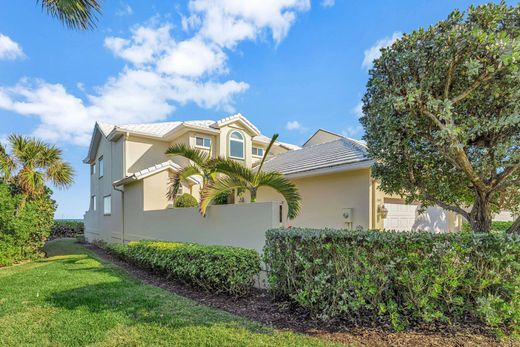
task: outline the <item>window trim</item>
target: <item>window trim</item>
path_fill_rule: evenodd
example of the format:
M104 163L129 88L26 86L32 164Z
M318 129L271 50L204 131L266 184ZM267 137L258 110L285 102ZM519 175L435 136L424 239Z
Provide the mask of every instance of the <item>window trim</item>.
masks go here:
M252 149L252 155L253 157L262 158L264 155L265 149L261 147L259 147L253 146ZM261 150L262 152L262 154L260 155L258 154L258 150ZM257 154L254 153L255 148L257 150Z
M228 138L228 156L233 159L244 160L245 160L246 155L245 136L238 130L234 130L229 133ZM242 143L242 157L239 157L231 155L231 141ZM233 132L234 133L238 133L242 138L242 140L234 139L232 139Z
M103 198L103 215L106 216L110 216L112 213L112 203L111 194L107 195L106 194ZM110 202L110 209L109 213L106 213L106 198L109 198Z
M101 155L98 159L98 178L100 179L104 177L104 157L102 156Z
M210 137L202 136L195 136L195 147L205 149L211 149L212 139ZM197 139L202 139L203 145L197 145ZM204 146L204 140L209 140L209 146Z

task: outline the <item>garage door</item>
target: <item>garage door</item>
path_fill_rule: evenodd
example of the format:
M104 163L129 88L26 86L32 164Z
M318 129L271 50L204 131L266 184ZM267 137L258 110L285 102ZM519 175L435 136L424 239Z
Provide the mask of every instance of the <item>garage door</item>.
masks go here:
M410 231L415 231L420 230L438 232L444 232L448 230L447 214L441 207L429 207L422 215L417 212L419 205L409 205L401 203L384 203L388 211L387 217L384 221L384 228L389 230Z

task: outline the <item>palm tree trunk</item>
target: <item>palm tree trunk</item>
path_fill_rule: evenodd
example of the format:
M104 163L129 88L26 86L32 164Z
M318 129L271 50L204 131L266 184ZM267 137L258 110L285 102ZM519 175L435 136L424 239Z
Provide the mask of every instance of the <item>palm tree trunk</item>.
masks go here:
M256 202L257 196L257 190L255 189L250 189L250 198L251 202Z

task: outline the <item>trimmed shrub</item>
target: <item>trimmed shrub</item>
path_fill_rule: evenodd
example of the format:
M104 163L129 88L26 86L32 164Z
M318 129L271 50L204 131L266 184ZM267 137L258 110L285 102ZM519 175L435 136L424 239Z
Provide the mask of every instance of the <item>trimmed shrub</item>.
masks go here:
M198 203L196 199L191 195L187 193L184 193L179 197L175 199L175 203L174 206L178 208L194 207L198 207Z
M494 232L505 232L513 225L513 221L492 221L491 224L491 231ZM461 228L463 232L472 232L471 225L466 221L464 221Z
M13 264L24 260L33 259L44 256L42 249L45 242L50 234L56 206L49 193L38 199L27 199L20 209L19 207L22 196L11 191L7 185L0 183L0 267Z
M293 301L310 311L314 315L326 320L336 317L351 320L367 319L388 322L396 331L418 323L479 321L494 329L498 333L509 333L518 338L520 330L520 235L461 233L435 234L423 232L401 232L293 229L268 230L264 259L268 268L268 281L275 298Z
M55 220L53 225L51 234L50 239L62 238L67 237L76 237L80 236L84 234L84 225L83 221L71 220Z
M211 292L223 292L237 296L245 295L250 291L254 283L254 277L260 272L260 256L255 250L228 246L215 246L187 243L151 241L133 241L126 245L118 244L111 244L107 246L107 250L123 259L142 267L151 269Z

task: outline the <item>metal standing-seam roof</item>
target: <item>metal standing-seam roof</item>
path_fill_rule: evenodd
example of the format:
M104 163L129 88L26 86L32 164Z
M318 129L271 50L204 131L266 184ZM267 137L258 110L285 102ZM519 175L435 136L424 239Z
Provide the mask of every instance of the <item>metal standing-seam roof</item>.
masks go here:
M343 138L336 140L310 146L280 154L264 163L263 170L268 171L278 171L287 175L305 172L320 169L331 168L344 165L352 164L352 168L358 164L365 163L368 165L373 161L368 158L367 149L361 142L347 138Z

